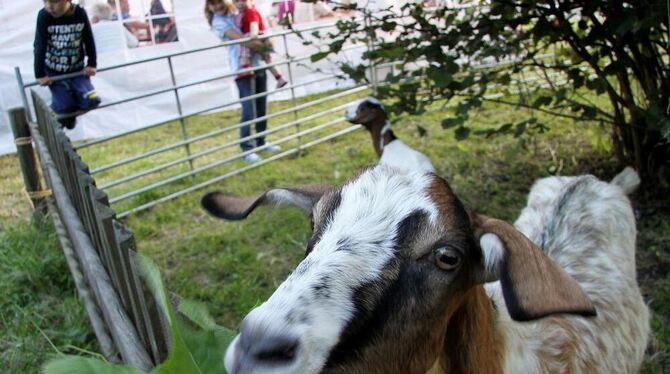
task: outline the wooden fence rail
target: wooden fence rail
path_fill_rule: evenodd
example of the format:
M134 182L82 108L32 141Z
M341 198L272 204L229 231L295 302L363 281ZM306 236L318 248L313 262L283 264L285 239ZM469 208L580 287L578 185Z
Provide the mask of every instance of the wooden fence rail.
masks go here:
M165 360L169 347L169 339L162 316L154 298L147 292L136 269L134 260L136 249L132 234L128 227L116 219L116 215L109 205L109 199L105 193L98 189L87 164L81 160L68 138L61 129L55 114L38 94L31 91L37 123L28 124L24 110L16 109L11 111L12 126L17 129L15 136L25 143L29 135L35 145L44 179L53 196L49 200L50 212L80 296L84 301L85 307L104 356L112 362L121 362L141 370L148 370ZM36 170L30 170L30 152L26 151L26 161L21 164L28 191L40 191L40 182L35 180Z

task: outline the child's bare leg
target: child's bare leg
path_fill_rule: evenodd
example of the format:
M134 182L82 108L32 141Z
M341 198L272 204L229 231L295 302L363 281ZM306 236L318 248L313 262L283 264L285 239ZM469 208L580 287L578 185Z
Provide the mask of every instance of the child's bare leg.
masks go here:
M277 67L273 66L268 69L272 74L275 78L277 82L277 88L280 88L284 86L288 83L283 77L281 73ZM271 64L272 60L271 55L268 53L263 55L263 59L267 64Z

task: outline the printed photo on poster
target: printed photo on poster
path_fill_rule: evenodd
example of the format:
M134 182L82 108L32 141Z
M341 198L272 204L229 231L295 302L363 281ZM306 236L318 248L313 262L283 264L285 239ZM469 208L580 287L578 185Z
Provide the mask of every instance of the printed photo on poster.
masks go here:
M81 0L80 3L88 12L96 39L96 46L105 50L113 50L121 48L131 48L151 46L159 44L175 42L179 40L175 19L173 0Z

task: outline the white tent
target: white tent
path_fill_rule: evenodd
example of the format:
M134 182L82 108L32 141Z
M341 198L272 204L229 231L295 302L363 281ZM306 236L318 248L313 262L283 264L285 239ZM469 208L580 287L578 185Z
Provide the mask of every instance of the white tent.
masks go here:
M14 71L15 66L19 67L25 83L34 81L33 66L33 43L36 15L43 5L42 0L0 0L0 116L0 155L15 151L7 114L8 109L22 105L21 98ZM178 42L131 49L110 47L113 43L104 48L98 47L98 68L215 45L220 42L211 31L203 15L204 0L173 0L174 11L179 38ZM155 123L163 119L173 118L178 114L173 91L130 103L93 111L79 117L77 128L69 134L75 140L106 136ZM166 59L100 73L92 79L104 103L171 86L170 72ZM225 47L173 58L173 64L177 85L225 74L228 70ZM236 97L237 93L232 78L199 85L179 91L184 113L191 113L225 103ZM309 4L296 2L296 21L300 23L316 22L333 23L332 18L321 21L315 20ZM334 88L351 82L339 82L334 80L303 87L297 90L298 96ZM311 52L296 36L290 36L289 49L293 55L305 55ZM295 83L306 82L314 79L314 74L306 67L298 67L293 71ZM256 0L257 8L266 14L271 10L273 0ZM280 60L284 50L281 38L276 38L275 45L278 52L274 60ZM288 98L288 92L283 92L270 98L275 100ZM358 59L359 53L351 52L347 58ZM48 95L48 88L38 88L43 94ZM268 82L270 89L274 84L274 80L269 77Z

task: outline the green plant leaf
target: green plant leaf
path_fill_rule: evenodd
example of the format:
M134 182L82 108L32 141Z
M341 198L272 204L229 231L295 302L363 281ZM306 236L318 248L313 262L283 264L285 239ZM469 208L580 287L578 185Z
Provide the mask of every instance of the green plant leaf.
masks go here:
M454 133L456 140L463 140L468 138L470 133L470 129L464 126L460 126L462 127L457 128Z
M446 118L442 120L441 125L443 129L448 129L453 127L460 126L464 123L464 118L459 116L460 117L454 117Z
M525 131L527 126L527 122L524 121L517 124L514 134L514 137L517 138L521 136Z
M327 57L330 53L330 51L325 51L321 52L318 52L310 56L310 61L312 62L316 62L321 60Z
M150 374L181 374L224 373L223 356L226 349L236 335L233 331L217 325L203 304L189 301L182 301L179 305L180 316L176 314L169 302L166 289L161 280L159 271L155 264L147 257L138 255L137 260L138 269L143 280L158 302L164 313L168 322L169 331L171 342L171 349L165 361L151 371ZM44 365L43 374L138 374L143 373L135 369L119 365L115 365L97 358L64 355L56 358Z
M535 108L537 108L548 105L552 102L553 98L550 96L540 96L533 102L532 106Z
M46 363L41 371L46 374L144 374L144 372L131 368L118 365L114 365L102 360L95 358L83 357L77 356L63 355Z

